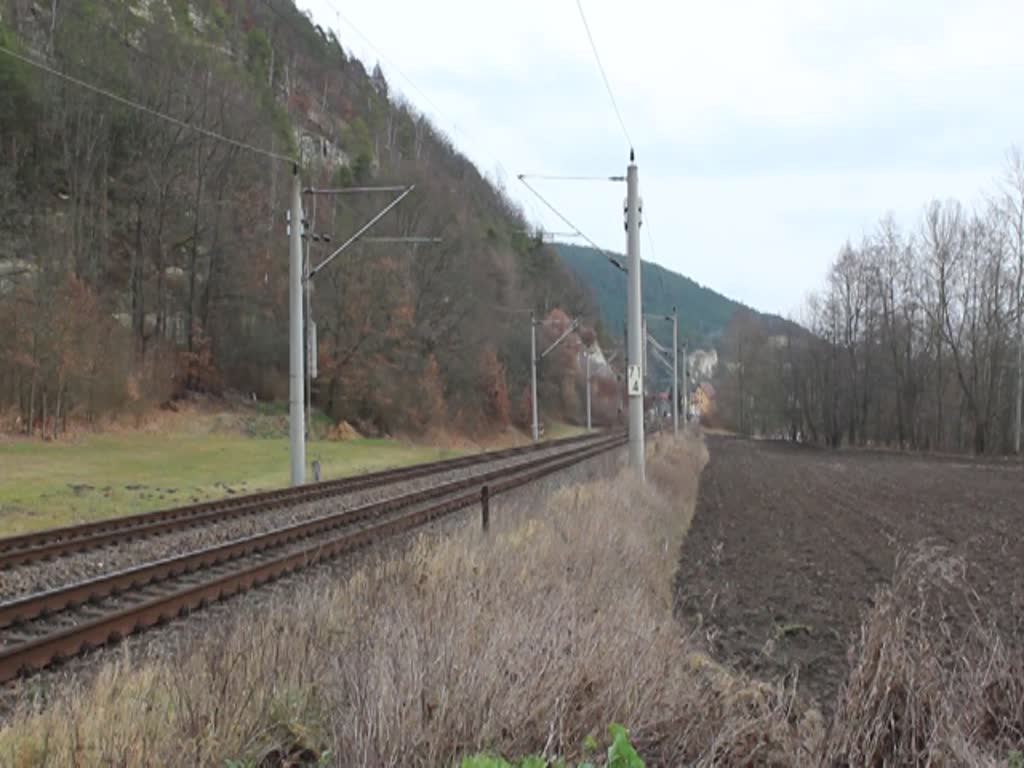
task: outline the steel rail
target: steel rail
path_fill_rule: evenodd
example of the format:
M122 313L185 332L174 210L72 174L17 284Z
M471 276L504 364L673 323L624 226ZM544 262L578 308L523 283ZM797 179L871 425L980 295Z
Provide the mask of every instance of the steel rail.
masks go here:
M243 495L83 524L41 531L0 539L0 570L44 559L59 557L108 544L252 514L270 509L275 509L424 477L441 472L456 470L544 450L598 439L600 435L583 435L551 442L443 460L305 485Z
M32 594L0 604L0 630L40 616L100 599L125 590L138 588L269 549L281 546L340 527L354 524L495 480L512 472L532 470L552 460L588 450L593 446L587 444L552 457L543 457L509 467L500 468L478 475L362 505L353 509L337 512L181 555L155 561L43 592ZM601 441L595 445L604 445L619 438L612 437Z
M479 503L480 493L474 491L441 500L425 508L317 543L272 559L180 589L8 648L0 652L0 682L7 682L25 673L92 649L205 606L306 567L364 547L376 541L411 530L449 513ZM532 468L526 469L521 465L488 472L491 480L507 477L488 486L492 496L526 484L625 444L626 437L616 435L591 445L573 449L561 454L536 460ZM477 477L471 485L484 485L490 481ZM446 486L469 482L457 481ZM405 499L417 494L406 494Z

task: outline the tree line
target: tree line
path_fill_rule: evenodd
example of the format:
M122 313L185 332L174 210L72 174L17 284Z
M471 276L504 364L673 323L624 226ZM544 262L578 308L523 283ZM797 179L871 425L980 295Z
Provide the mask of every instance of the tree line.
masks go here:
M956 200L932 201L913 228L905 231L888 215L858 244L846 243L831 266L824 287L808 297L799 321L803 329L771 335L748 313L737 313L723 337L725 362L718 373L721 417L737 431L785 437L830 445L878 445L918 450L1020 453L1022 390L1022 323L1024 319L1024 156L1014 148L1008 153L1003 176L978 209L972 211Z

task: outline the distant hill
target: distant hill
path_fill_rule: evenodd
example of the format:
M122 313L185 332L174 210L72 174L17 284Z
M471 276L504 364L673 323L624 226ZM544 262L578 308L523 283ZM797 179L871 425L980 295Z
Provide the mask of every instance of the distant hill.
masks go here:
M714 346L737 310L748 308L744 305L690 279L653 263L644 262L642 282L644 312L656 314L671 314L673 306L679 310L681 342L684 338L693 346ZM591 293L597 305L604 330L613 338L621 338L626 309L626 276L610 263L604 254L592 248L559 243L556 247L563 261ZM780 317L751 311L760 318L771 334L781 332L789 322ZM651 331L657 338L671 341L670 329L652 326Z

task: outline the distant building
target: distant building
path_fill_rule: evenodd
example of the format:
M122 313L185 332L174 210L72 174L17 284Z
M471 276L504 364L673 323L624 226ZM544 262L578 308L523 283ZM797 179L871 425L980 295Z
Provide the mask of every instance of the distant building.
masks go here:
M709 382L703 382L695 390L692 400L694 409L699 417L709 416L713 412L716 392L714 386Z

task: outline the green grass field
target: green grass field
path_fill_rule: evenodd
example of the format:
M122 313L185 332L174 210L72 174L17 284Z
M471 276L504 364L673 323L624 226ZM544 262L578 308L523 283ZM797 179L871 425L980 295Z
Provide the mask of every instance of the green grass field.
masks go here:
M46 443L35 440L0 441L0 536L98 519L288 485L288 445L286 437L251 437L241 434L171 432L167 434L136 432L89 436L74 441ZM381 439L357 439L344 442L313 441L307 448L307 459L321 458L322 479L446 458L458 452Z
M543 440L555 440L578 436L586 432L585 427L554 421L549 421L545 426Z

